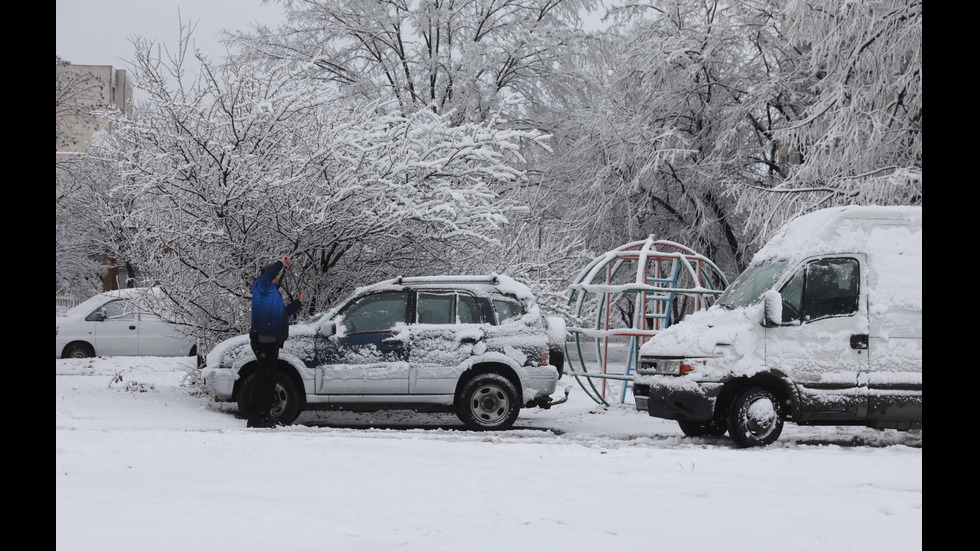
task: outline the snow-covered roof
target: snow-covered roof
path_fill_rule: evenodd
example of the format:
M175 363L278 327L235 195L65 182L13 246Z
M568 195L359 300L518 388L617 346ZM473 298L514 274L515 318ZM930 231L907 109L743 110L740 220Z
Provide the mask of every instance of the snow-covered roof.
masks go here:
M153 293L160 296L161 290L157 287L143 287L141 288L126 288L107 291L93 296L77 305L65 312L64 316L83 315L87 315L100 305L118 299L133 299L138 298L148 293Z
M870 220L889 222L921 231L922 217L922 208L918 206L859 206L853 205L822 209L791 220L779 230L753 258L753 263L779 258L794 260L821 254L849 252L870 252L866 239L871 233L866 231L858 231L862 226L870 228Z

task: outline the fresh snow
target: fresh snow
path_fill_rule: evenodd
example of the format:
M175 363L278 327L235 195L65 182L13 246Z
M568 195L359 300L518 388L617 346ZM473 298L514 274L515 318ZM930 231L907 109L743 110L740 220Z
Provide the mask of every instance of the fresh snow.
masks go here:
M602 407L594 403L568 374L559 381L559 394L571 386L569 402L547 410L525 408L512 431L468 432L449 414L306 412L295 426L248 430L233 404L214 403L196 382L199 373L192 358L102 358L56 361L56 548L62 551L240 550L245 549L487 551L514 549L682 549L686 551L748 550L775 547L785 550L922 550L922 433L852 427L800 427L788 422L778 442L763 448L737 449L729 438L685 438L675 423L645 416L628 403Z

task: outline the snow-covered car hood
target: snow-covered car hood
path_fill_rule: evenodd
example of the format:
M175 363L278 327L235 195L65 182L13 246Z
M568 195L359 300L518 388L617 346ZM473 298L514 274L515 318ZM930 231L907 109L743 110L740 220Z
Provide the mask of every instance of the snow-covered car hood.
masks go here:
M211 368L216 368L220 366L227 367L234 363L235 359L246 351L251 354L249 334L243 334L222 341L215 345L209 352L206 357L206 367Z
M698 358L725 358L724 362L715 364L737 372L750 372L764 366L764 328L761 324L762 316L762 304L730 310L717 306L691 314L682 321L659 332L640 348L640 357Z

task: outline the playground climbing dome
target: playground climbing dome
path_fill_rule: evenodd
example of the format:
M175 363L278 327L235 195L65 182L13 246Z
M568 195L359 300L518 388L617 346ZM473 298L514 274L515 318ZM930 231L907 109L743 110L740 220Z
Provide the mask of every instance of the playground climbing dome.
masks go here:
M683 245L669 241L657 240L652 236L645 240L625 244L596 258L584 268L569 289L568 307L575 318L568 328L571 338L566 344L566 362L579 385L593 400L602 405L625 402L631 385L640 347L658 332L692 312L708 308L728 285L726 277L711 260Z

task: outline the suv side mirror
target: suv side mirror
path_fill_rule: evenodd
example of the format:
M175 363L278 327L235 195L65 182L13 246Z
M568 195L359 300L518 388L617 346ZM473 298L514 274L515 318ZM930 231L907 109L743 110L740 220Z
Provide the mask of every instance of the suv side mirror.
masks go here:
M326 337L330 337L336 334L337 329L336 324L333 320L328 320L321 324L319 331L320 335Z
M773 327L781 325L782 321L782 298L779 292L774 290L769 290L763 293L762 297L764 309L763 312L763 326L768 327Z

